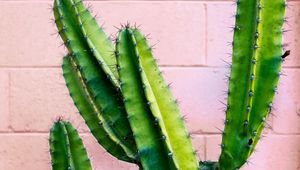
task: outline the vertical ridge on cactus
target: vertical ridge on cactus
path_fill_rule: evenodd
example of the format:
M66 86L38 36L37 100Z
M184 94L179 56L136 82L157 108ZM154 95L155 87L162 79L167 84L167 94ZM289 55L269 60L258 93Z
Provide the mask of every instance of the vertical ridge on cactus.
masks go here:
M102 68L113 83L116 87L120 87L117 81L118 75L116 71L116 60L114 56L112 56L112 51L113 53L114 48L113 44L103 31L98 25L95 19L93 18L88 10L80 0L65 0L66 4L69 8L71 12L71 13L76 14L76 20L83 35L85 40L87 43L91 51L95 57L98 61Z
M272 105L274 96L276 92L277 87L280 75L282 61L283 61L281 57L283 52L282 37L282 26L284 22L284 16L286 3L285 0L279 0L273 1L269 0L265 0L261 2L262 9L260 15L261 21L258 28L261 33L257 41L257 43L260 48L256 51L256 55L257 61L255 73L256 81L254 81L253 86L255 95L253 97L252 104L251 102L252 107L249 120L250 118L249 130L253 137L253 145L250 152L251 154L253 152L254 148L258 141L265 124L264 120L266 119L273 106Z
M284 19L285 4L285 0L238 0L237 5L236 24L234 28L233 55L233 62L229 84L229 91L228 104L226 114L225 128L222 141L222 152L219 160L221 169L228 170L239 168L245 163L253 151L259 139L269 112L272 106L272 103L279 77L279 73L281 66L282 44L282 27Z
M136 150L135 142L132 136L132 132L128 121L126 117L126 113L122 99L122 94L120 93L118 85L115 84L113 80L112 75L108 75L105 70L109 67L103 68L104 63L100 63L95 56L93 51L96 51L97 49L92 50L86 40L86 34L81 31L80 24L76 19L77 15L70 9L74 3L70 0L55 0L54 5L54 10L55 20L60 34L71 55L69 55L73 60L82 78L81 78L86 85L88 94L95 101L94 104L101 113L96 113L104 119L106 128L107 137L112 137L112 140L121 146L127 154L127 157L131 158L130 162L132 162L135 156ZM109 39L105 36L101 37L98 37L100 42ZM95 112L87 112L89 111L80 113L86 115L91 114L95 114ZM110 48L101 49L106 52L113 49ZM79 93L75 90L72 97L76 101L74 93ZM101 128L103 126L96 126L97 128ZM128 160L125 156L123 160ZM112 50L110 54L114 54ZM96 129L90 129L94 131Z
M91 95L85 82L84 81L80 72L77 68L76 64L71 56L66 56L63 60L63 64L62 66L63 70L63 74L68 88L75 104L88 127L90 128L91 132L95 137L100 144L110 153L119 159L129 162L133 162L134 161L132 157L131 158L127 155L134 155L130 150L125 150L128 148L115 137L114 133L107 123L104 119L96 105L94 99Z
M147 107L147 101L144 95L143 88L143 84L141 79L140 70L143 69L139 67L138 61L139 55L135 48L136 44L131 36L132 31L127 28L123 30L120 30L118 38L116 44L116 51L118 67L122 94L123 92L125 106L128 116L128 117L138 149L138 156L144 169L149 170L155 169L158 170L165 170L170 169L167 152L163 146L163 143L165 139L160 136L159 130L155 122L155 118L151 113L150 107Z
M259 8L258 5L259 0L237 0L236 22L234 28L233 52L232 61L231 72L229 80L228 99L227 104L225 127L221 146L222 150L221 156L219 161L221 166L224 167L228 166L227 169L235 169L237 165L233 165L236 158L240 159L240 151L243 151L246 143L247 143L247 139L243 137L245 134L244 124L249 122L245 121L247 118L250 110L249 101L251 97L249 94L251 86L251 79L253 68L252 60L256 49L256 35L258 35L256 31L257 27L257 16ZM243 157L241 161L246 161Z
M50 132L50 137L49 141L50 145L50 150L52 161L52 169L55 170L72 170L92 170L92 167L86 151L83 145L82 141L77 132L69 122L61 121L63 120L57 120L59 121L55 122Z
M145 37L136 29L129 29L131 37L134 41L135 45L135 49L139 55L138 62L138 66L141 70L140 71L144 91L147 102L153 115L158 121L163 136L166 138L165 141L169 151L168 155L172 158L178 170L179 169L198 169L199 167L197 158L191 142L190 136L185 126L179 110L179 108L168 86L165 82L158 67L155 60L152 55L151 49L148 45Z

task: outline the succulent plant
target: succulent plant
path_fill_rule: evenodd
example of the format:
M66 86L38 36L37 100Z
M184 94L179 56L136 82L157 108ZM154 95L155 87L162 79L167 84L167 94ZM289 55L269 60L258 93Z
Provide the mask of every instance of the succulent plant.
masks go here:
M68 122L63 121L61 120L57 120L59 121L55 122L50 132L50 140L49 138L50 146L50 151L52 159L52 169L55 170L92 170L91 164L87 155L86 149L83 145L82 141L78 134L77 130Z
M114 45L101 28L89 11L80 0L55 0L53 9L56 23L59 32L69 53L63 59L63 74L72 99L93 135L106 151L120 160L137 164L141 169L150 170L171 170L175 169L186 170L211 170L215 169L228 170L234 170L240 168L247 160L253 151L260 137L272 105L273 98L277 88L283 56L282 45L282 25L284 21L285 0L237 0L236 23L234 27L233 54L232 58L231 73L229 79L228 101L226 113L225 126L221 147L222 151L219 162L204 161L199 163L196 153L192 146L190 135L185 127L183 118L180 113L178 105L171 92L168 85L164 80L152 53L152 48L148 45L147 40L136 27L130 27L129 23L120 28ZM59 157L53 153L67 154L70 149L66 148L59 148L64 151L51 152L53 165L57 162L57 158L66 160L63 156ZM55 135L51 130L51 136L69 136L75 133L71 130L62 132L65 135ZM60 121L54 127L68 124ZM50 148L55 148L52 142L56 140L50 140ZM84 153L82 160L88 160ZM57 166L52 167L56 170Z
M274 95L277 90L277 86L280 75L281 64L283 60L282 55L283 51L282 38L282 26L285 20L284 15L286 5L285 0L238 0L237 4L236 23L234 29L233 52L232 59L231 74L229 78L228 103L226 113L225 128L221 145L222 151L219 161L220 165L223 169L235 169L240 167L246 162L248 158L254 150L264 128L268 115L272 108Z

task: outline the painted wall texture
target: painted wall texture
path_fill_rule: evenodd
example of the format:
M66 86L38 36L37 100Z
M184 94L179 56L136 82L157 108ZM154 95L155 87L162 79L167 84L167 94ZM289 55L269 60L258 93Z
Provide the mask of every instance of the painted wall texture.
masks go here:
M69 120L80 130L95 170L138 170L135 166L120 162L106 153L96 142L90 134L74 106L65 86L60 67L62 60L62 56L67 52L63 47L58 47L62 43L56 32L51 7L52 1L46 0L0 0L0 170L50 170L50 159L48 151L48 132L54 120L61 116ZM172 82L172 89L175 95L179 99L182 113L186 115L188 128L193 133L193 141L201 160L217 160L220 150L221 135L219 129L223 129L224 107L220 101L225 101L226 96L227 84L225 77L229 72L225 61L230 61L230 57L232 34L231 28L234 23L235 6L232 1L200 1L176 1L170 0L144 1L140 0L132 1L112 1L85 1L93 6L93 13L98 14L100 23L104 25L108 33L114 35L119 25L128 21L141 26L142 31L146 34L151 33L150 43L157 44L154 52L168 82ZM291 53L284 65L283 72L286 76L282 76L274 110L269 122L269 127L266 131L255 152L243 170L295 170L300 169L300 1L289 1L289 7L287 11L288 22L285 27L288 31L285 35L285 41Z

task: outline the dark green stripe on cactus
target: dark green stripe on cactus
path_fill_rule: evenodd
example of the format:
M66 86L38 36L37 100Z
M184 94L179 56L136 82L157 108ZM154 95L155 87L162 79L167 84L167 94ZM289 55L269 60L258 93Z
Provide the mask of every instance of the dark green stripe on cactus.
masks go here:
M272 108L272 104L279 80L282 60L281 56L283 52L282 47L282 26L285 20L284 16L286 3L285 0L262 0L261 3L262 9L260 14L261 22L258 29L261 35L258 39L257 43L259 47L256 53L257 62L255 72L255 80L253 86L254 90L254 94L253 99L251 104L252 106L250 117L249 131L252 137L253 143L250 154L252 153L259 139L263 129L265 125L265 120L267 119L268 115Z
M222 151L219 161L221 170L231 170L240 168L247 160L253 151L255 146L259 139L272 103L278 80L281 63L282 48L282 44L281 40L282 34L281 30L284 19L285 0L237 0L236 24L234 28L234 33L232 67L229 83L228 100L228 104L226 113L225 128L221 145Z
M132 39L136 45L135 48L136 52L139 56L138 62L138 66L140 69L140 73L143 85L144 92L147 100L147 103L153 115L158 122L167 146L169 151L168 155L176 165L177 169L199 169L198 165L198 161L196 156L195 151L192 146L190 136L185 126L179 110L179 108L167 84L164 80L154 58L152 54L151 49L148 44L145 37L136 29L129 29Z
M163 145L165 138L160 135L159 128L157 127L157 123L154 117L151 113L151 111L147 104L147 101L144 94L143 85L141 78L140 72L142 68L139 67L139 56L136 50L134 41L131 36L132 32L127 27L119 32L118 38L116 42L116 52L121 88L124 97L124 101L129 120L136 142L138 150L138 156L140 160L144 170L169 170L170 168L167 152Z
M220 170L220 168L218 162L204 161L202 162L200 162L200 170Z
M78 7L81 2L75 3L70 0L55 0L54 9L55 20L60 34L77 67L88 90L102 116L104 120L114 134L110 134L107 136L116 136L111 140L117 141L124 149L128 157L132 158L135 156L131 153L136 153L136 147L135 142L132 136L132 132L128 121L126 117L126 113L122 99L122 95L119 90L118 84L115 83L113 75L108 74L107 70L109 67L103 67L106 61L100 62L95 55L96 48L91 47L92 42L88 38L92 33L87 34L79 27L83 27L78 18L82 13L76 14L73 8L77 7L79 11L84 11L87 13L88 11ZM102 54L110 50L113 55L113 51L110 47L104 48L105 46L100 48L98 54ZM107 41L109 39L105 36L97 36L99 42ZM90 113L85 114L95 114L94 112ZM87 17L88 21L91 18ZM84 21L84 18L80 19ZM105 64L108 66L108 63Z
M91 95L86 84L85 83L79 70L78 67L71 56L66 56L63 60L63 65L62 65L64 77L71 96L75 104L84 120L94 136L97 140L109 153L113 155L117 158L125 161L132 162L134 161L132 157L133 155L130 150L129 151L125 145L116 138L115 132L111 129L107 123L102 117L101 113L96 106L94 98ZM131 154L131 158L127 156ZM127 155L125 151L127 151Z
M55 122L50 132L50 140L49 138L50 149L52 164L52 169L55 170L92 170L91 164L81 139L78 134L77 132L69 122L61 121L63 120L57 120L59 121Z

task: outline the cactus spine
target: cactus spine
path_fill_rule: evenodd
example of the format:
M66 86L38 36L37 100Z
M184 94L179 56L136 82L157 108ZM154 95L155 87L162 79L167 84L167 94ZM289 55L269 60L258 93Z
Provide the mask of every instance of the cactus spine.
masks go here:
M50 151L52 159L52 169L55 170L92 170L91 164L84 147L82 141L77 132L69 122L61 121L63 120L57 120L59 121L55 122L50 132L50 137L49 141L50 145Z
M279 77L282 59L282 25L284 21L285 0L237 0L236 24L234 28L233 54L230 79L229 80L228 103L226 113L225 128L221 145L222 152L218 162L203 161L199 163L191 143L190 135L187 131L180 113L179 108L161 74L146 39L137 28L131 28L128 24L120 29L114 45L99 26L80 0L55 0L53 9L56 23L60 34L69 52L64 58L62 67L65 80L71 96L75 104L90 130L100 144L111 154L121 160L137 164L141 169L150 170L218 170L234 170L239 168L243 165L254 150L264 127L266 118L272 107L272 103ZM59 151L51 153L53 162L63 162L59 166L64 167L69 166L68 160L58 154L67 155L71 152L67 148L57 147ZM67 124L60 121L54 127ZM62 139L63 143L68 139ZM54 148L53 143L49 145ZM61 132L67 134L71 132ZM51 140L53 135L51 131Z
M228 170L240 168L247 160L250 155L253 151L259 139L269 112L271 111L273 98L276 90L279 78L282 59L282 27L284 20L285 5L285 0L238 0L237 5L236 24L234 28L233 54L230 79L229 80L228 102L226 114L225 127L222 142L222 152L219 160L221 169Z

